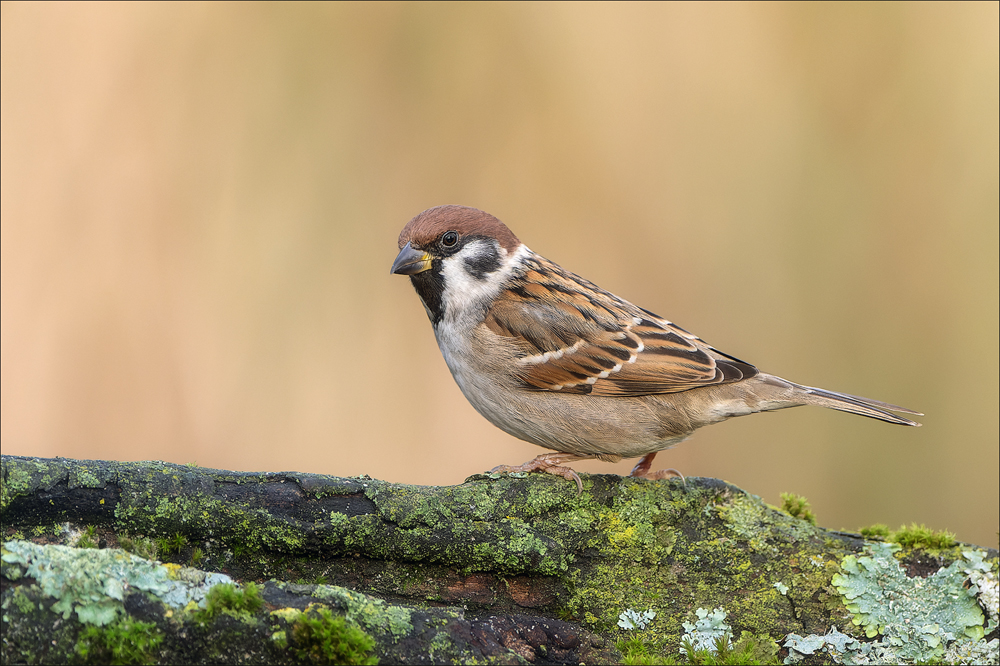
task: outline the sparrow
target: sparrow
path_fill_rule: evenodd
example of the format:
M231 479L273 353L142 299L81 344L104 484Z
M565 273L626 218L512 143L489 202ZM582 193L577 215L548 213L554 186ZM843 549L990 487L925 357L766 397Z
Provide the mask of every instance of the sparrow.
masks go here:
M530 250L498 218L472 207L448 205L425 210L407 223L398 237L399 251L390 272L409 276L430 320L442 355L464 396L482 416L510 435L551 450L519 466L500 465L491 472L547 472L574 481L582 491L581 478L566 464L588 458L616 462L624 458L641 458L630 475L654 480L683 475L675 470L650 470L655 454L688 438L698 428L738 416L805 405L817 405L911 427L921 424L893 413L923 414L881 401L800 385L760 371L753 365L718 350L676 324L607 291Z

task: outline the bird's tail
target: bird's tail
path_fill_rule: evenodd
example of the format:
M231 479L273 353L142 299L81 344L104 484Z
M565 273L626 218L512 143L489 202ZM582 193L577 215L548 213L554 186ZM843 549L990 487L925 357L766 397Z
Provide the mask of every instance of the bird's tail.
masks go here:
M863 397L834 392L823 389L793 384L802 404L811 404L860 415L881 420L890 423L911 426L920 426L921 423L891 413L898 412L922 416L922 413L899 406Z

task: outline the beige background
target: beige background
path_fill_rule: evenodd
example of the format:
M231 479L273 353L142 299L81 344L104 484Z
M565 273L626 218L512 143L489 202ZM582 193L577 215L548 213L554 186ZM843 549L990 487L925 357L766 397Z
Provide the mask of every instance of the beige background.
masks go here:
M534 250L703 336L722 350L800 382L891 401L927 412L923 429L903 428L815 408L735 420L707 429L656 461L689 474L721 477L775 503L785 489L808 496L822 524L834 528L917 521L995 548L998 525L998 4L334 4L2 4L2 450L7 454L133 460L154 458L240 470L297 470L447 485L500 463L521 463L541 451L493 428L464 401L441 359L422 309L406 279L388 274L399 229L415 213L442 202L474 205L500 216ZM580 463L580 470L625 473L631 464Z

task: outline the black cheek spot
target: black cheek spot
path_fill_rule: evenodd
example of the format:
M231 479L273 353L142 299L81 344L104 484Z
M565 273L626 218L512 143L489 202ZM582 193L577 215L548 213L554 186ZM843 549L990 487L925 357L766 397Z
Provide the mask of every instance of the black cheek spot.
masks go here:
M501 265L500 259L495 248L491 247L473 257L465 258L464 263L467 272L475 278L482 281L487 275L499 269Z

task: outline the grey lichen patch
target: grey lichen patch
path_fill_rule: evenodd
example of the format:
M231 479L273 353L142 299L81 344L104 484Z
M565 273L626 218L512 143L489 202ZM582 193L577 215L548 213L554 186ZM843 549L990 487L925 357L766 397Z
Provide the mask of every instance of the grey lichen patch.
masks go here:
M1000 639L994 639L988 642L981 640L980 641L962 640L950 644L941 658L941 663L948 664L967 664L972 665L1000 663Z
M231 585L235 583L230 576L216 572L207 572L197 569L169 563L162 565L170 579L170 588L161 595L161 600L166 604L174 608L188 608L191 603L204 608L206 599L213 588L218 585Z
M720 607L712 610L701 608L696 609L694 622L683 622L685 632L683 639L688 640L695 649L699 649L713 651L717 651L716 644L719 639L725 640L728 645L732 643L732 628L725 622L727 613Z
M205 572L175 565L152 562L117 549L80 549L57 545L42 545L21 541L9 541L3 544L2 559L3 575L13 582L26 577L34 580L45 596L55 599L52 609L67 618L74 611L81 623L101 626L112 622L122 614L125 596L130 591L148 592L171 608L182 609L191 604L203 606L205 597L213 586L223 583L232 583L232 579L224 574Z
M841 632L834 626L826 634L803 636L789 634L784 643L789 652L784 664L797 664L812 655L826 655L836 664L853 664L890 665L916 663L966 664L981 664L998 663L1000 640L995 639L991 641L963 639L950 643L941 655L925 660L911 661L900 653L899 649L884 639L873 642L864 642Z
M402 606L390 605L379 599L341 587L326 585L318 585L312 593L314 597L335 604L344 610L347 619L371 631L390 634L397 639L410 633L413 629L410 609Z
M785 661L786 664L796 664L808 656L825 653L836 663L871 663L869 660L878 656L871 653L871 646L837 630L835 626L831 628L825 635L811 635L803 637L793 633L788 635L783 645L789 650L789 654Z
M22 541L10 541L3 544L2 557L4 576L14 581L24 576L34 579L46 595L57 600L52 609L67 618L75 611L79 620L85 624L104 625L110 623L122 612L125 593L130 588L160 594L168 591L171 587L166 568L118 550L77 549L56 545L44 546Z
M988 617L985 633L990 635L1000 622L1000 585L997 574L998 564L998 558L993 558L992 562L986 560L984 552L977 550L966 550L962 553L965 560L964 571L969 575L969 593L975 595Z
M854 624L862 628L868 638L882 637L874 644L864 644L866 650L874 650L879 663L911 663L940 659L955 642L980 642L986 630L996 626L987 624L976 597L980 589L975 586L967 587L969 570L981 570L984 554L971 551L963 560L958 560L925 578L909 578L893 555L900 547L894 544L873 543L868 545L868 556L847 555L842 561L842 572L833 577L832 584L841 595Z
M748 540L751 547L755 550L767 553L776 553L778 549L768 544L768 540L774 540L777 535L785 536L795 542L815 537L818 531L814 524L783 511L779 512L766 505L760 497L748 494L738 494L717 507L718 514L735 533Z

